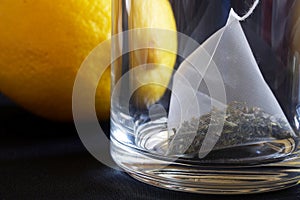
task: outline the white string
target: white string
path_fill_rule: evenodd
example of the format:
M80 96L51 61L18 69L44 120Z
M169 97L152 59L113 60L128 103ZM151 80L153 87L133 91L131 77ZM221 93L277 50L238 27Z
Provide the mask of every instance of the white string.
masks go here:
M252 14L259 2L259 0L255 0L255 1L251 7L250 8L248 12L244 15L242 17L237 14L234 12L232 14L236 19L240 21L244 21L246 19Z

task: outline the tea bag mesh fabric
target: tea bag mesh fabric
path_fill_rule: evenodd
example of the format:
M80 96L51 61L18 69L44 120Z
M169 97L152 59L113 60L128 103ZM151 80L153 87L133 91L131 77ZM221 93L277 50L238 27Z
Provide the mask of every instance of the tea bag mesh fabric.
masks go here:
M231 10L226 25L211 36L180 65L174 76L173 85L168 118L168 127L170 135L169 154L177 154L192 153L194 146L198 145L198 157L204 157L211 151L215 149L222 149L234 146L260 142L265 140L278 139L288 137L292 137L294 133L274 95L265 81L261 73L236 14ZM277 130L276 135L272 132L272 128ZM258 121L257 116L265 120L263 121ZM225 140L236 140L232 143ZM233 117L237 118L234 122ZM197 142L194 138L198 138Z

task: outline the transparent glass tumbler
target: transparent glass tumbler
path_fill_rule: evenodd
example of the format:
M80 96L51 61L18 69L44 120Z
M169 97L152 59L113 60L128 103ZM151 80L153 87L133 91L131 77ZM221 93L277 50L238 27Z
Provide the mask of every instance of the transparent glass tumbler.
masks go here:
M238 0L113 0L112 11L112 54L111 135L111 154L115 162L133 177L139 180L156 186L175 190L199 193L226 194L254 193L278 190L296 185L300 179L299 141L300 97L299 65L300 37L300 0L273 0L268 1ZM249 16L240 18L248 11ZM193 84L202 78L198 85ZM218 89L221 84L223 91Z

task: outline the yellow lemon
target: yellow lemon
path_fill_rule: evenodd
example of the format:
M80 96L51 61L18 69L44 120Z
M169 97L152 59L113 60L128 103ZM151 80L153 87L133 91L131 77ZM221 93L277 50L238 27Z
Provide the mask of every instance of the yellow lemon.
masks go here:
M294 5L292 10L291 11L291 23L289 24L293 25L291 27L291 46L292 50L298 53L299 55L300 51L300 1L296 1Z
M111 38L111 0L95 0L91 1L81 0L72 1L50 0L1 0L0 5L0 87L0 91L25 108L36 114L50 119L67 121L72 119L72 91L75 78L80 65L93 48L103 41ZM109 115L110 103L110 69L107 69L100 81L97 91L96 97L96 108L98 116L102 119L107 119ZM110 56L110 49L104 49L102 53L104 55ZM148 16L144 15L140 20L143 21ZM174 21L173 16L168 10L170 16ZM163 13L163 18L167 15Z
M130 54L131 60L130 66L132 68L140 66L139 74L135 74L131 77L133 84L144 85L135 92L134 99L136 104L140 107L148 106L154 103L162 97L170 80L176 59L177 43L176 25L171 5L168 0L132 0L128 6L129 16L129 28L134 30L130 37L129 44L132 50ZM149 47L138 50L134 50L139 47Z
M67 2L59 0L2 0L0 3L0 71L0 91L25 108L37 114L51 119L60 120L68 120L72 119L72 89L76 74L82 62L92 49L101 42L111 37L111 0L97 0L89 1L83 0L69 1ZM107 86L99 88L103 98L97 99L97 104L102 105L107 105L109 82L104 80ZM109 109L109 104L106 108L101 109L103 113L108 113Z

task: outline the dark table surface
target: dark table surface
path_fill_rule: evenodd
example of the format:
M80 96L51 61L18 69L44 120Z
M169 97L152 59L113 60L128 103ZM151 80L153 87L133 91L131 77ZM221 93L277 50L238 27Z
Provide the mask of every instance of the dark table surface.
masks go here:
M91 156L85 149L77 135L74 124L58 123L45 120L35 116L13 105L0 106L0 199L108 199L181 199L194 199L217 200L221 199L232 200L258 200L262 199L289 200L300 199L300 186L276 192L262 194L229 196L203 195L171 191L154 187L139 182L133 179L125 173L111 169L103 165Z

